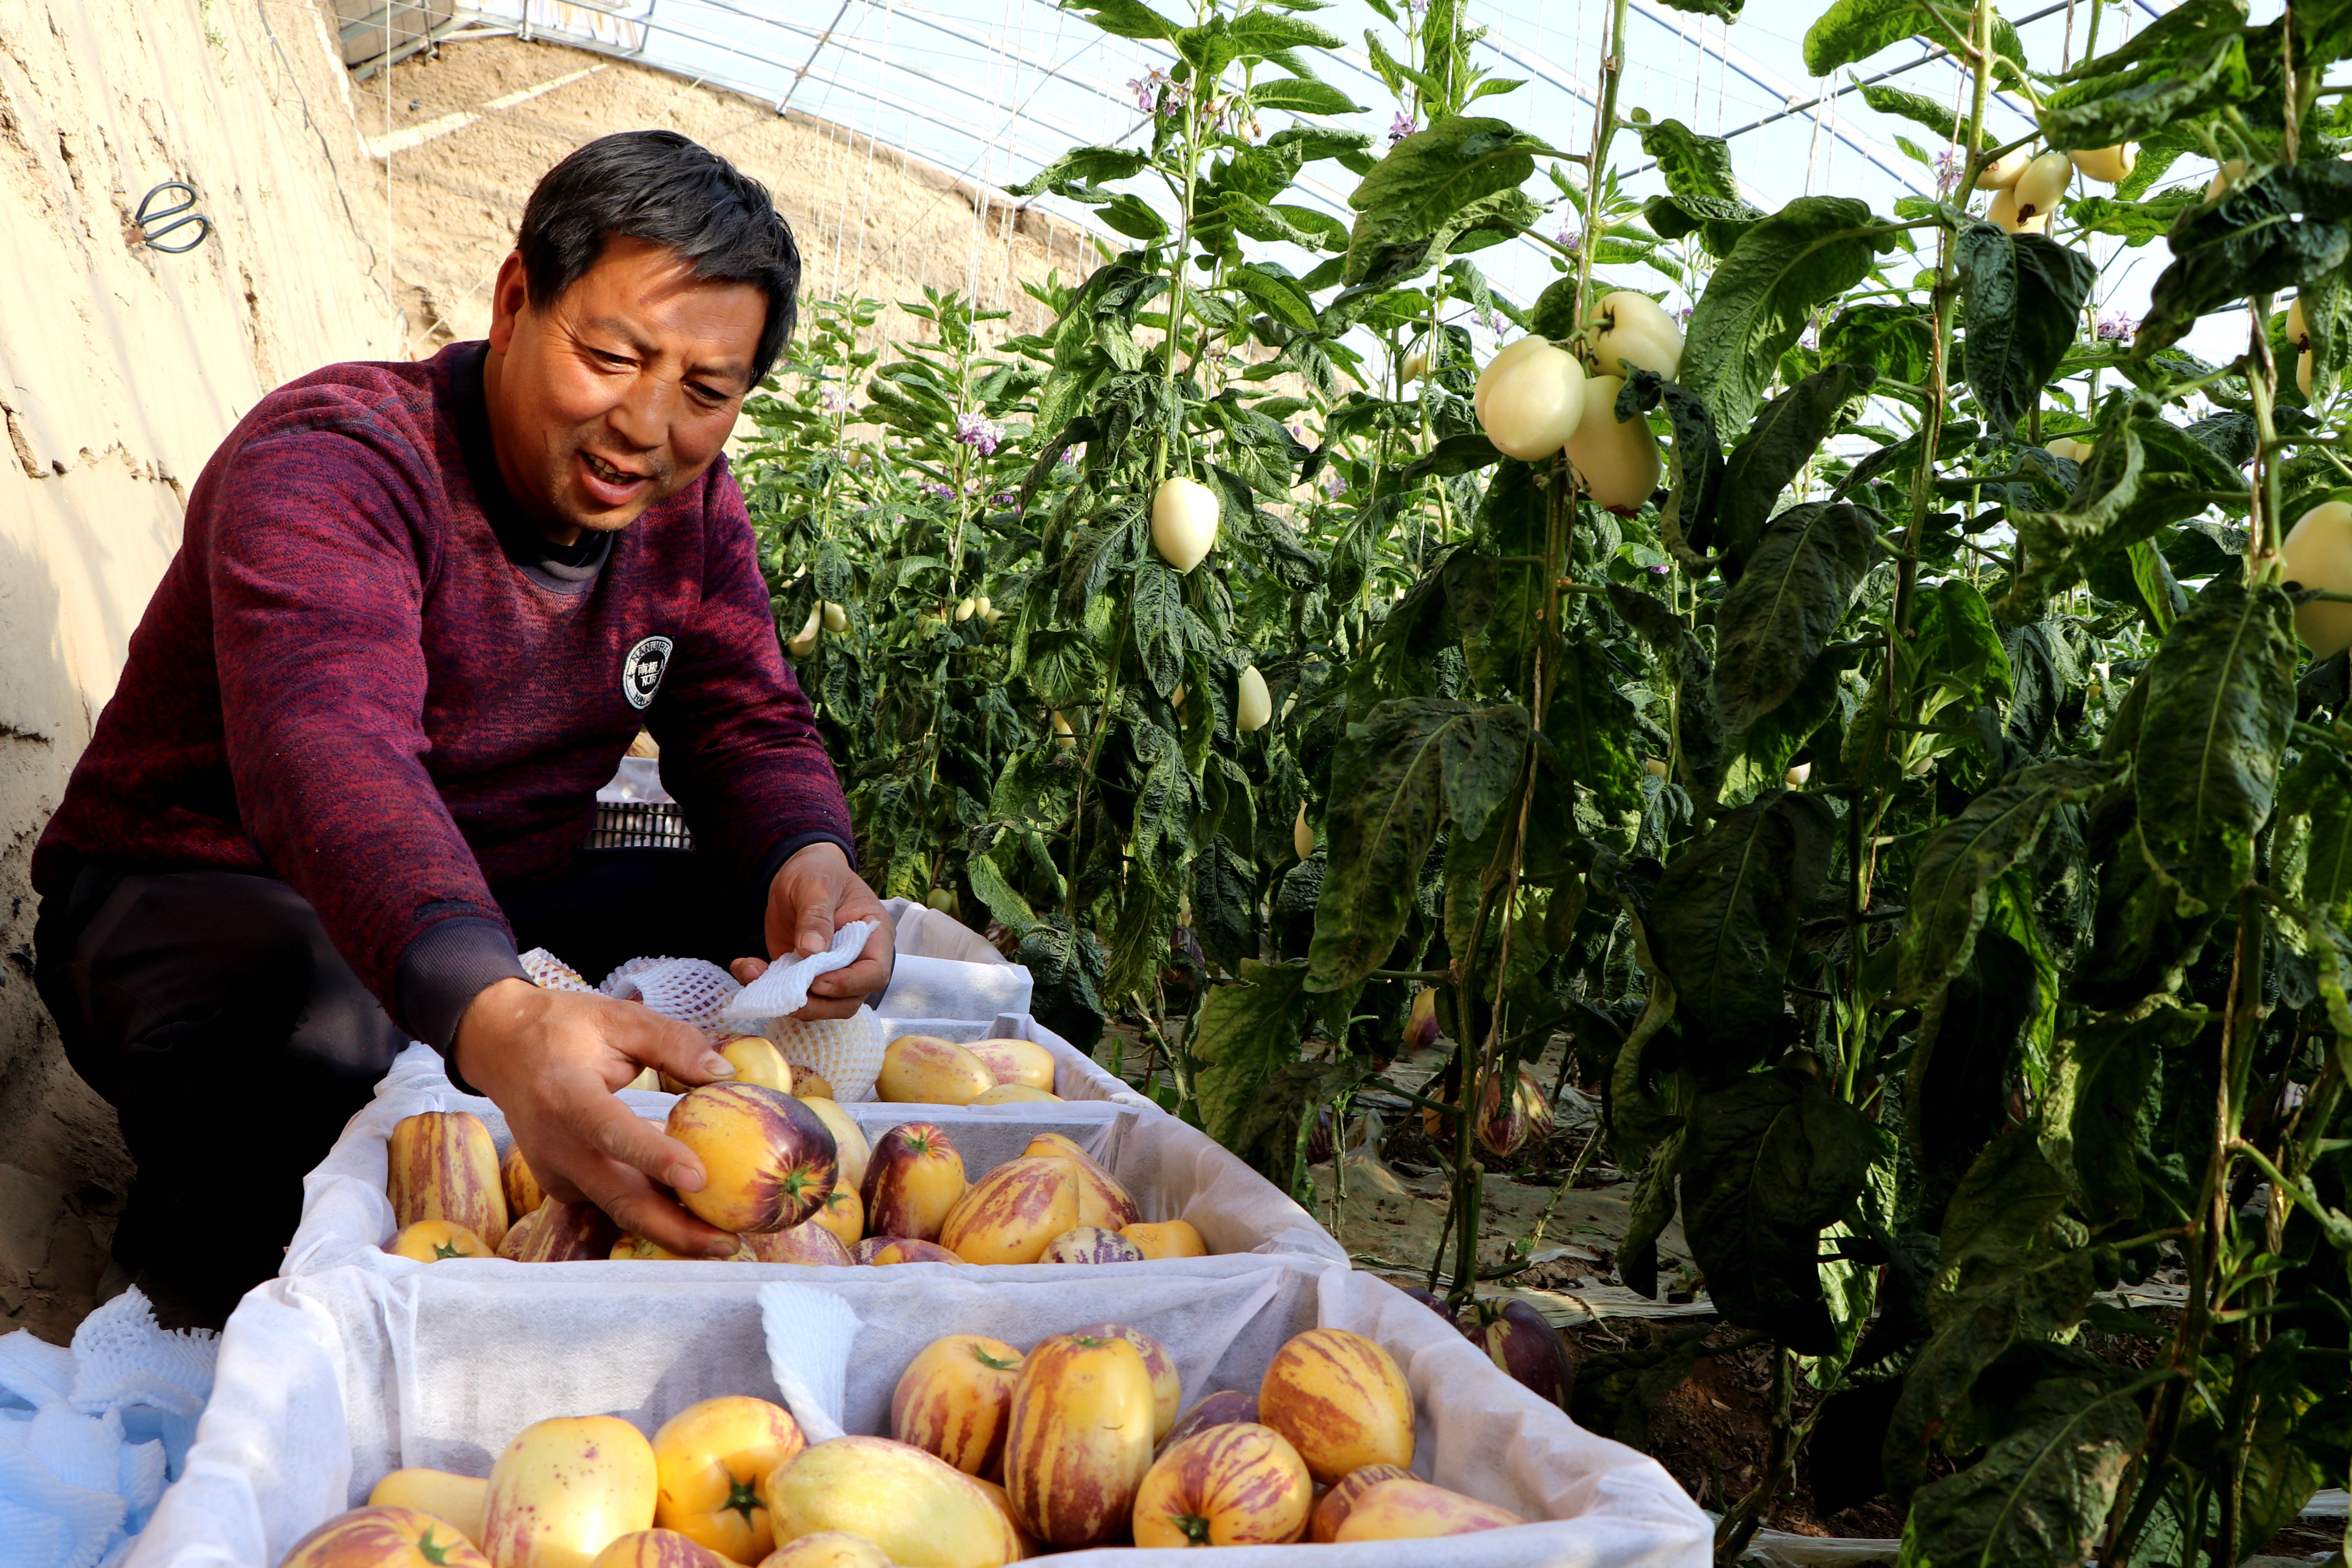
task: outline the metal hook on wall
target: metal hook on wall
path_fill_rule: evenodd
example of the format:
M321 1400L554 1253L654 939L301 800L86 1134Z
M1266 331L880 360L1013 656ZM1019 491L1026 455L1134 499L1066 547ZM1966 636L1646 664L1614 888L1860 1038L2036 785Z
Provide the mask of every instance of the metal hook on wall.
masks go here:
M155 185L142 199L134 214L134 222L140 226L143 242L150 247L169 254L184 254L201 245L213 230L209 217L194 211L199 196L193 186L186 182L173 177ZM178 192L185 198L173 205L151 211L158 197L171 192ZM196 232L184 242L164 244L164 238L194 225Z

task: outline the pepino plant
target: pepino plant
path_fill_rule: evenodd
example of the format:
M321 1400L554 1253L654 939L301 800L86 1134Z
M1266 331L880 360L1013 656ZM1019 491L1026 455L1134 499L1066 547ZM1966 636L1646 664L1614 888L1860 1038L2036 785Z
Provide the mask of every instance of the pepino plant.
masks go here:
M1873 81L1864 103L1929 134L1937 197L1801 196L1769 212L1741 196L1730 143L1626 103L1628 4L1612 5L1589 138L1558 148L1498 114L1515 84L1483 76L1453 0L1380 14L1364 52L1395 99L1390 139L1333 127L1362 110L1317 74L1337 40L1296 3L1073 4L1107 30L1164 47L1177 64L1139 81L1139 145L1075 148L1034 178L1129 242L1080 280L1040 286L1051 329L985 347L980 311L943 297L919 308L935 336L879 363L870 303L821 310L746 465L790 638L819 614L801 667L846 759L866 858L907 897L948 892L1033 968L1046 1023L1108 1056L1148 1044L1163 1100L1303 1196L1316 1129L1433 1027L1453 1054L1412 1100L1449 1148L1451 1228L1428 1279L1455 1302L1525 1268L1535 1238L1482 1246L1485 1173L1546 1109L1528 1068L1557 1042L1605 1101L1598 1143L1633 1184L1621 1277L1657 1294L1656 1241L1678 1217L1713 1310L1769 1355L1772 1432L1759 1482L1723 1508L1718 1555L1736 1562L1808 1463L1904 1509L1904 1562L2240 1563L2352 1464L2347 938L2352 922L2352 489L2339 393L2352 334L2352 118L2326 73L2352 46L2352 12L2300 0L2257 26L2231 0L2188 0L2119 43L2093 4L2055 70L1984 0L1838 0L1806 34L1807 68L1825 78L1916 36L1963 68L1961 107ZM1702 1341L1587 1359L1575 1413L1632 1441ZM2159 257L2146 321L2121 324L2093 305L2117 255ZM1556 275L1532 300L1498 292L1475 258L1507 240L1539 247ZM1295 197L1307 170L1351 184L1347 223ZM1637 148L1665 189L1636 200L1616 170ZM2207 363L2182 344L2219 319L2234 346ZM1994 94L2032 111L2030 134L1992 132ZM2159 1289L2169 1314L2122 1310L2122 1288Z

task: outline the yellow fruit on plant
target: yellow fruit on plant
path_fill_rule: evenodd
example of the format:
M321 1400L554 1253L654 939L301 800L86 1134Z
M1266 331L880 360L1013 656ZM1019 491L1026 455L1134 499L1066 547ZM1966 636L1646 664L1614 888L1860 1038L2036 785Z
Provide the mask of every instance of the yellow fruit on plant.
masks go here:
M1302 799L1294 826L1293 844L1297 858L1304 860L1312 857L1316 847L1316 834L1307 820L1306 802Z
M497 1256L472 1229L451 1220L419 1220L403 1227L383 1247L388 1253L424 1263L463 1258L478 1258Z
M1016 1558L1019 1549L1013 1526L980 1483L924 1449L887 1438L850 1436L813 1446L771 1473L760 1487L779 1539L787 1542L818 1532L839 1531L869 1541L901 1568L999 1568Z
M279 1568L491 1568L491 1563L446 1520L409 1507L369 1506L336 1515L299 1541L280 1561Z
M2053 151L2042 153L2031 161L2009 193L2014 200L2016 216L2021 224L2036 216L2047 217L2065 194L2074 172L2073 162L2066 153Z
M1574 356L1540 339L1529 339L1536 345L1507 362L1499 353L1481 378L1480 421L1486 435L1497 450L1520 460L1536 461L1558 452L1577 428L1587 406L1584 372Z
M1790 767L1784 773L1784 785L1790 790L1801 790L1809 781L1811 763L1802 763Z
M1074 730L1061 710L1056 710L1052 712L1052 730L1056 746L1065 751L1072 750L1076 742Z
M1213 549L1217 537L1220 510L1216 493L1194 479L1176 475L1162 481L1153 498L1150 531L1155 548L1165 562L1180 573L1189 573Z
M726 1568L730 1560L675 1530L656 1529L627 1533L614 1540L595 1558L592 1568Z
M938 1240L964 1261L978 1264L1025 1264L1036 1262L1049 1243L1078 1224L1078 1174L1070 1163L1056 1156L1018 1158L998 1166L971 1186L944 1218Z
M814 1093L808 1086L824 1084L822 1079L806 1069L795 1069L796 1080L803 1088L796 1096L824 1124L835 1140L836 1189L862 1192L872 1147L856 1121L830 1094Z
M992 1478L1001 1475L1007 1422L1024 1356L1006 1342L981 1335L959 1334L934 1341L909 1363L893 1394L890 1421L892 1437L931 1453L966 1474Z
M838 634L847 630L848 619L845 606L836 602L821 602L821 616L824 630L829 633Z
M676 1101L666 1122L668 1134L695 1152L704 1165L705 1184L697 1191L678 1194L679 1201L698 1217L721 1229L734 1232L782 1230L802 1223L816 1211L837 1181L837 1152L829 1128L803 1102L790 1095L751 1084L726 1082L698 1087Z
M1263 677L1255 666L1243 669L1237 683L1236 728L1241 733L1250 733L1265 727L1271 721L1272 710L1269 691Z
M975 602L977 614L985 626L993 626L999 617L999 612L995 610L988 595L977 595Z
M420 1220L453 1220L474 1233L493 1251L503 1239L509 1221L497 1148L485 1124L469 1111L436 1112L410 1115L395 1124L388 1142L386 1188L397 1226L405 1226Z
M1639 412L1620 422L1614 407L1623 382L1619 376L1605 374L1593 376L1588 384L1588 412L1566 444L1568 458L1596 505L1619 515L1633 516L1657 488L1663 468L1657 444L1645 419Z
M2047 212L2038 212L2029 216L2021 215L2016 196L2016 187L2011 186L1997 193L1988 209L1987 219L2011 234L2028 233L2041 234L2046 228L2048 218Z
M959 623L970 620L977 613L978 605L975 598L968 596L960 601L955 608L954 620Z
M2073 165L2087 178L2110 184L2118 183L2129 175L2137 163L2137 144L2126 142L2105 148L2074 151L2071 155Z
M1494 382L1507 374L1511 366L1538 349L1550 346L1546 339L1539 336L1527 336L1503 346L1491 358L1475 384L1473 397L1474 414L1483 424L1488 394Z
M1301 1540L1309 1521L1315 1489L1304 1462L1287 1440L1269 1427L1249 1422L1216 1426L1171 1445L1153 1464L1139 1491L1133 1513L1134 1543L1140 1549L1280 1544Z
M1079 1333L1049 1337L1029 1352L1013 1391L1004 1456L1004 1485L1015 1518L1025 1531L1052 1548L1075 1549L1106 1543L1129 1526L1137 1493L1151 1461L1154 1396L1142 1355L1127 1339Z
M1118 1233L1143 1252L1147 1258L1192 1258L1210 1256L1209 1250L1199 1231L1187 1221L1177 1219L1161 1222L1127 1224Z
M822 629L822 612L820 606L813 606L800 633L791 639L787 645L787 651L792 658L800 658L807 657L817 646Z
M774 1544L768 1512L757 1491L758 1481L808 1446L793 1416L775 1404L747 1395L724 1395L698 1402L677 1413L657 1430L651 1441L659 1481L655 1522L737 1563L756 1563Z
M1414 1408L1412 1392L1393 1357L1376 1342L1343 1329L1312 1329L1293 1337L1279 1349L1268 1366L1258 1393L1260 1421L1286 1436L1318 1480L1329 1483L1367 1464L1392 1464L1410 1468L1414 1449Z
M395 1507L418 1510L444 1520L477 1545L482 1533L488 1488L488 1479L429 1468L415 1468L394 1470L378 1481L368 1496L370 1507Z
M2341 501L2327 501L2306 511L2287 534L2282 551L2284 577L2305 588L2344 594L2352 593L2352 507ZM2318 658L2326 659L2352 645L2352 604L2315 600L2297 608L2294 613L2296 633Z
M971 1043L966 1047L990 1068L999 1085L1017 1085L1049 1091L1055 1088L1056 1065L1052 1052L1037 1042L1016 1037L993 1037Z
M960 912L960 900L951 889L941 887L933 889L926 895L925 903L929 909L946 914L952 919L957 918Z
M2071 437L2059 437L2045 444L2044 449L2054 456L2079 463L2087 459L2094 449L2092 443Z
M590 1568L598 1554L617 1537L653 1527L658 1490L657 1468L650 1443L634 1426L614 1416L542 1419L527 1426L510 1441L493 1465L488 1487L482 1548L496 1568Z
M1588 348L1598 374L1616 379L1621 385L1626 375L1625 366L1652 371L1671 381L1677 374L1684 346L1683 331L1671 315L1649 296L1633 290L1615 290L1601 299L1588 325ZM1601 389L1588 387L1586 405L1591 409Z
M837 1531L825 1531L803 1536L782 1546L764 1559L758 1568L896 1568L886 1552L862 1537Z
M982 1061L960 1045L940 1037L916 1035L901 1037L887 1045L875 1087L877 1099L887 1101L963 1106L996 1084L995 1077Z
M2210 203L2222 194L2227 188L2244 174L2248 166L2245 160L2233 158L2226 161L2218 167L2208 185L2203 199L2206 203Z
M1427 377L1430 363L1428 354L1422 351L1413 351L1404 357L1400 370L1399 382L1401 386Z
M2306 400L2310 399L2314 371L2314 358L2312 353L2307 349L2298 353L2296 368L2296 381L2299 390Z
M2289 306L2285 322L2285 334L2289 342L2300 351L2309 351L2310 337L2302 298L2298 296Z
M970 1104L976 1107L1022 1103L1061 1102L1063 1098L1050 1091L1034 1089L1024 1084L1000 1084L977 1097Z
M2012 149L1981 169L1975 183L1978 190L2001 190L2014 185L2027 165L2031 156L2024 147Z

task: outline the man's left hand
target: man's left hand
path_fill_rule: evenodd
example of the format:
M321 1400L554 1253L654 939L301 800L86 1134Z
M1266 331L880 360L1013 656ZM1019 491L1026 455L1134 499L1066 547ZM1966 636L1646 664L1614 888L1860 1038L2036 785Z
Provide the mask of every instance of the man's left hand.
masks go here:
M896 927L877 896L852 868L838 845L818 842L797 852L779 869L770 888L765 917L765 939L772 959L790 954L806 956L828 950L838 926L869 920L877 922L855 963L812 981L809 1004L795 1016L805 1020L851 1017L868 995L887 988L893 972ZM748 984L767 969L770 960L748 957L736 960L730 967L737 981Z

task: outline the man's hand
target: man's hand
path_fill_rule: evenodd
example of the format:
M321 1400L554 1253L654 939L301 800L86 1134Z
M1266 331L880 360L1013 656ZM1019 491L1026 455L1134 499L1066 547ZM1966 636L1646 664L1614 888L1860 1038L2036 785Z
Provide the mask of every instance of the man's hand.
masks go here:
M779 870L771 885L765 916L765 936L771 960L745 957L730 965L735 978L747 984L768 968L769 961L791 953L805 957L829 949L838 926L865 921L878 922L854 963L812 981L809 1004L794 1016L803 1019L844 1018L854 1015L868 994L883 990L890 981L895 957L895 926L878 899L850 867L841 848L831 843L815 843L795 853Z
M686 1257L731 1258L739 1240L698 1220L660 1188L688 1192L701 1188L706 1174L694 1153L616 1099L614 1093L650 1066L690 1085L728 1079L735 1072L695 1028L637 1004L591 994L547 990L510 977L480 992L460 1020L451 1054L460 1074L499 1106L538 1182L552 1198L594 1203L625 1229Z

